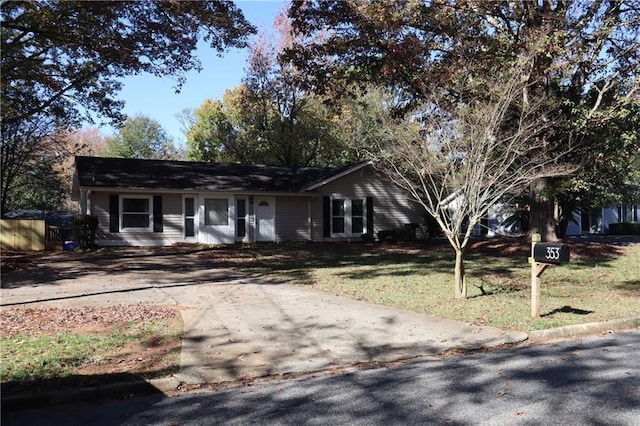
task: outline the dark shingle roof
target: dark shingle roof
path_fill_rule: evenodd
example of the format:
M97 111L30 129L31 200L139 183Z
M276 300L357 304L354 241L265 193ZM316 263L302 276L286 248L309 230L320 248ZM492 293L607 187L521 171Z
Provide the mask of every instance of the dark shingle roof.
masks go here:
M80 187L185 190L233 192L253 191L264 192L299 192L311 185L346 171L355 166L351 165L337 168L297 167L229 164L176 161L90 157L78 156L76 160L76 175Z

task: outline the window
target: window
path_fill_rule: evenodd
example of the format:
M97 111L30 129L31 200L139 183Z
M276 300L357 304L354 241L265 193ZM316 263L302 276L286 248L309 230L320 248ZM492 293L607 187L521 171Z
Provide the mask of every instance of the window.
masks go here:
M366 224L365 217L365 199L331 199L331 227L332 234L345 236L360 235L364 233Z
M340 234L345 232L345 200L339 199L333 199L332 202L332 231L336 234Z
M237 237L242 238L246 237L246 217L247 213L246 208L246 199L239 198L237 201Z
M227 226L229 218L228 205L228 199L205 199L205 226Z
M146 229L150 228L150 197L122 197L122 229L133 228L141 228Z
M195 198L189 197L184 199L184 232L186 238L195 237Z

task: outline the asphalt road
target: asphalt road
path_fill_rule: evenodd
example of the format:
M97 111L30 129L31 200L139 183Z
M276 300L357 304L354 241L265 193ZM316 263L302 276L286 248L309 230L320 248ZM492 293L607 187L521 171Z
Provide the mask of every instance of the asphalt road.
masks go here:
M3 413L2 425L159 425L272 424L376 424L541 425L640 425L640 331L621 333L447 358L382 369L359 371L347 374L275 382L223 391L188 394L167 398L162 395L90 405L59 407L33 411Z

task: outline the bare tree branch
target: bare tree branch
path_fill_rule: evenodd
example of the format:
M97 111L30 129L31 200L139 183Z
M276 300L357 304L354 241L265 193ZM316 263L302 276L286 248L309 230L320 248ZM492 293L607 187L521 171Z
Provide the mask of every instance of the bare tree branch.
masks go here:
M491 207L514 197L538 178L568 174L573 170L559 161L566 152L551 156L545 148L547 131L554 121L548 112L542 110L543 101L540 97L524 102L522 95L527 79L522 77L528 74L528 63L525 59L517 66L485 82L486 90L481 99L469 99L452 107L445 94L430 93L424 106L400 120L387 116L384 123L385 135L377 147L377 163L391 180L409 192L437 222L457 254L456 267L456 297L466 297L466 286L464 278L463 254L469 242L473 228L488 212Z

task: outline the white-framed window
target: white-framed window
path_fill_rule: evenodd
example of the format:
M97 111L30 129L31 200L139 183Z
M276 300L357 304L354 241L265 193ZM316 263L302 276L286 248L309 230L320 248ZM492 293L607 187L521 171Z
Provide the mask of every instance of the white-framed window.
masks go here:
M153 209L151 196L131 195L121 195L120 227L122 231L131 229L136 230L152 230L153 226L153 219L152 215Z
M335 197L331 199L331 233L335 236L359 236L366 232L366 214L365 199L357 198L352 199Z
M204 202L205 214L204 222L205 226L229 226L229 200L226 198L205 198Z

